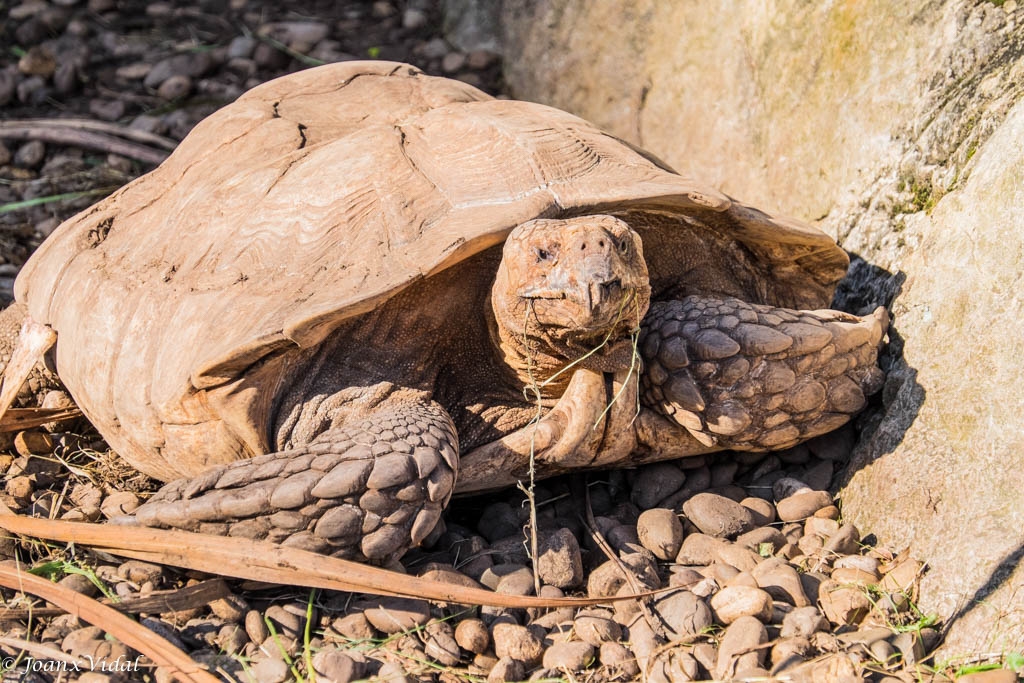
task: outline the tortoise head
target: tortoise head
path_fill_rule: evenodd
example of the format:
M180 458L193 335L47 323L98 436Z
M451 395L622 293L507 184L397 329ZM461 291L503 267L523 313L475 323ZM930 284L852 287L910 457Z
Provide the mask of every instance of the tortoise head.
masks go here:
M632 352L630 334L637 329L649 305L650 285L640 237L623 221L607 215L590 215L561 220L537 219L523 224L514 229L505 242L502 259L492 290L492 306L502 339L519 338L524 346L562 361L574 361L588 354L584 365L596 370L612 371L629 366Z

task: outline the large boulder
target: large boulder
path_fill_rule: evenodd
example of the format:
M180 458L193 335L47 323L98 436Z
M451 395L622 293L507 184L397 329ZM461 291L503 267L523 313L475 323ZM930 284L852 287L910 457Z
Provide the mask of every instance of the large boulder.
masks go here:
M816 222L857 257L837 302L859 313L878 303L891 304L894 322L882 408L862 421L862 435L843 483L844 515L882 540L928 562L920 607L953 622L944 647L947 654L1018 648L1024 637L1024 407L1024 313L1024 13L1015 0L808 3L798 0L717 4L643 0L631 3L503 0L506 80L515 96L566 108L657 154L676 169L717 183L723 190L762 207Z

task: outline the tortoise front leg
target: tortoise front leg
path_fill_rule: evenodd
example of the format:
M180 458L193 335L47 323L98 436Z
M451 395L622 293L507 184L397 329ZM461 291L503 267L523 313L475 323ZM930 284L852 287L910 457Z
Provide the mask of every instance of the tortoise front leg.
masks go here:
M691 296L682 300L654 303L644 321L640 345L646 368L641 378L641 403L682 426L703 446L753 451L783 449L841 426L865 406L867 396L881 388L883 374L876 364L878 349L889 323L884 308L862 318L833 310L803 311L747 303L738 299Z
M140 524L262 539L344 557L382 562L400 557L408 548L419 543L434 529L453 490L458 464L458 441L455 427L448 413L434 402L386 403L362 419L331 428L301 447L216 467L193 479L170 482L134 513Z

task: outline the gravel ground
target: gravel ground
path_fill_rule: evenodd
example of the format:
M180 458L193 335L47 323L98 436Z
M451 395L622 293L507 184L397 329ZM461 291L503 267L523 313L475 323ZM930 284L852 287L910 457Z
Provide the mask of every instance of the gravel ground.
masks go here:
M675 681L783 676L795 680L943 680L924 664L940 636L940 627L915 609L921 563L872 544L870 536L845 521L828 490L850 453L857 431L849 427L800 447L773 454L728 454L544 482L536 492L542 550L535 568L527 556L523 530L529 516L521 493L458 501L431 547L411 552L402 560L406 572L513 594L532 595L538 578L542 595L610 596L639 589L676 588L644 603L620 602L612 608L536 611L431 605L426 602L252 585L86 552L0 538L0 561L41 564L53 579L87 595L113 594L133 608L141 622L232 680L511 680L538 679ZM410 61L430 73L457 77L498 95L502 89L497 55L454 51L440 36L436 1L139 3L131 0L28 0L16 5L0 3L0 127L0 298L10 300L13 277L30 252L64 219L153 166L200 119L264 80L321 62L370 57ZM6 473L0 501L18 512L95 522L133 509L157 484L125 468L85 424L19 434L4 444L0 470ZM136 653L71 615L49 614L43 604L11 591L0 591L0 653L6 666L24 650L14 642L25 639L79 658L133 661ZM168 672L153 668L73 674L26 670L24 655L2 680L169 680ZM141 598L183 596L191 590L211 597L200 606L167 610Z

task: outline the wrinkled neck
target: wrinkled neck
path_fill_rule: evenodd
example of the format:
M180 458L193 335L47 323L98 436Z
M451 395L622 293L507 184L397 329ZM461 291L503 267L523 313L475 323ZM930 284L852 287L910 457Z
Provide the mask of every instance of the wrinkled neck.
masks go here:
M518 392L527 389L527 397L535 397L534 389L539 392L542 398L556 398L563 393L571 377L571 370L555 377L570 361L554 353L544 339L528 335L527 319L523 320L518 330L498 318L491 300L487 302L485 314L491 343L502 365L506 370L503 381Z

